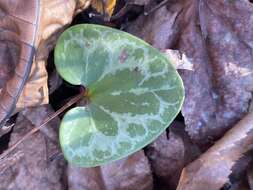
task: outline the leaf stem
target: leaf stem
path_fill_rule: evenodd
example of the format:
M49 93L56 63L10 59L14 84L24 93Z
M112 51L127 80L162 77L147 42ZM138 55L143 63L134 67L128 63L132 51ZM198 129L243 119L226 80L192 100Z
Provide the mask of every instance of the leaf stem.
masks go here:
M81 87L80 89L80 93L74 97L62 107L53 114L47 118L45 120L40 126L36 127L30 131L13 145L0 155L0 160L4 159L7 155L8 155L20 144L24 141L26 140L32 135L38 131L42 128L46 126L46 124L47 124L55 118L62 113L68 108L77 102L81 99L82 99L86 91L84 87Z

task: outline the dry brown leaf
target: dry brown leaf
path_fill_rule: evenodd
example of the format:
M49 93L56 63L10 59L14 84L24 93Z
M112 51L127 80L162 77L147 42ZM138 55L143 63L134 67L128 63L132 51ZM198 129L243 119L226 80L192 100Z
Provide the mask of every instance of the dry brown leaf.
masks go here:
M16 112L20 111L25 108L35 106L47 104L49 100L48 99L48 90L47 81L48 77L47 76L47 72L45 66L45 62L41 61L34 61L31 70L30 76L28 79L27 83L26 83L16 105Z
M57 130L56 126L60 125L59 124L59 119L56 119L40 132L35 134L21 144L19 146L15 151L14 155L12 155L8 158L4 159L4 162L7 162L11 161L3 170L1 166L0 178L1 180L0 189L11 189L42 190L49 189L60 190L64 189L64 184L62 180L64 175L65 163L63 160L58 160L50 161L49 157L56 152L59 151L58 143ZM10 144L13 144L31 130L36 126L40 125L47 116L53 112L47 105L43 107L39 107L32 109L27 109L18 116L17 120L17 124L12 132L11 137Z
M168 1L167 5L161 8L157 11L147 16L141 16L133 23L129 24L128 31L142 38L157 48L162 50L169 49L177 49L186 54L193 64L194 72L185 70L180 71L186 90L186 97L182 112L184 116L186 124L186 128L191 137L197 142L201 144L210 143L215 139L223 135L226 130L230 128L247 113L252 96L253 85L253 56L252 52L253 44L253 5L248 1L241 0L233 1L215 0L217 1L199 0L180 0L178 1Z
M215 143L208 151L203 154L196 160L189 165L183 170L177 190L204 190L207 186L209 190L218 190L229 180L228 178L232 171L232 167L235 165L236 161L240 159L243 155L246 152L252 148L253 140L253 111L246 116L238 123L231 129L226 133L224 137Z
M70 24L74 16L79 12L89 6L91 0L66 0L56 0L52 1L46 0L40 0L40 13L36 37L36 53L31 74L27 84L24 89L23 93L17 105L21 108L31 106L42 105L48 103L48 96L47 75L46 68L45 70L46 60L51 50L52 50L60 33Z
M140 151L132 155L127 158L111 163L101 167L91 168L90 169L73 167L70 166L68 170L68 175L69 189L72 190L82 189L89 190L89 189L96 190L132 190L136 189L141 190L153 190L153 181L150 168L148 161L143 152L144 151Z
M104 12L110 16L113 14L114 9L116 5L117 0L105 0L105 2L104 6L106 7L103 7L103 2L104 0L92 0L91 4L93 8L95 8L98 12L103 14Z

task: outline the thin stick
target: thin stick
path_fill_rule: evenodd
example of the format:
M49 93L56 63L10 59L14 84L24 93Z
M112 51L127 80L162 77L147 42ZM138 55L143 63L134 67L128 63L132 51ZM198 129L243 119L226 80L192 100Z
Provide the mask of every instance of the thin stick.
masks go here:
M145 17L146 16L156 11L167 4L169 1L170 0L165 0L163 1L159 4L150 10L145 12L144 13Z
M9 154L20 144L24 141L28 139L31 135L35 133L45 126L46 126L47 122L48 123L59 115L79 100L84 97L84 93L85 91L83 88L80 93L81 94L79 94L73 98L68 102L61 108L55 112L55 113L50 116L38 127L36 127L30 131L24 136L13 145L0 155L0 160L1 160Z

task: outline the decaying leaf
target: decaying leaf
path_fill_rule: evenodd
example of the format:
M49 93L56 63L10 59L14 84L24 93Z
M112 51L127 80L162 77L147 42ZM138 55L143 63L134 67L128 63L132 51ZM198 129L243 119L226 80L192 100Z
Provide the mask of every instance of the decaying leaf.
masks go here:
M73 167L69 166L68 173L69 190L85 189L90 190L88 189L97 190L131 190L135 189L142 190L153 190L153 181L150 168L148 161L143 152L144 151L140 151L126 158L109 164L101 167L91 168L90 169Z
M211 190L218 190L229 180L228 178L232 171L232 168L235 164L237 160L242 157L244 153L252 148L253 140L253 111L246 116L238 123L231 129L227 132L223 138L216 142L208 151L203 154L196 160L189 165L183 170L177 190L202 190L207 187Z
M253 10L251 2L242 0L234 1L230 1L218 0L214 1L202 0L198 1L194 0L182 0L178 1L168 1L167 6L162 7L157 11L147 16L141 16L134 22L129 24L128 31L142 38L156 47L162 50L169 49L177 49L186 54L193 64L194 71L181 70L181 75L184 81L186 88L186 97L182 112L184 116L186 124L186 128L192 138L200 144L210 143L213 139L221 136L226 130L234 125L238 120L244 116L248 109L250 100L252 99L253 69L252 63L253 59L252 51L253 45Z
M60 190L64 189L64 182L62 181L64 174L65 164L63 160L58 160L50 161L49 158L50 156L59 150L57 139L57 128L54 127L59 125L59 120L55 119L52 123L48 124L48 127L43 129L40 133L35 134L28 139L19 146L14 154L15 155L10 155L9 161L13 161L8 166L3 169L1 167L0 177L1 181L0 185L0 189L21 189L32 190L36 189L40 190L45 189L51 189ZM42 123L45 118L52 113L51 109L47 106L30 109L27 109L18 116L17 120L17 124L12 132L11 137L10 144L14 143L27 133L29 131L34 128L34 123L37 126ZM17 161L10 160L10 158L15 158Z

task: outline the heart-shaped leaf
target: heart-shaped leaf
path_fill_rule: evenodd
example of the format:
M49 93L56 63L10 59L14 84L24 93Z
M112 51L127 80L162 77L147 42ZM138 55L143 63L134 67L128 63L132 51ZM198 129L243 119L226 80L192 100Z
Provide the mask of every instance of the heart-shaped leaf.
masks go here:
M74 85L83 85L88 90L83 97L87 99L88 103L85 107L76 107L67 112L61 123L60 130L60 143L65 157L69 162L79 166L90 167L97 166L126 156L140 149L152 141L166 129L180 111L184 97L184 91L182 81L177 72L164 55L143 41L127 33L114 29L102 26L85 24L83 25L77 25L64 32L58 41L55 51L55 63L58 71L65 80Z

